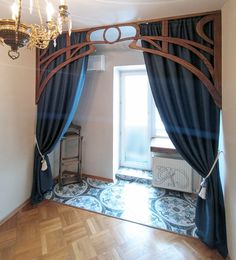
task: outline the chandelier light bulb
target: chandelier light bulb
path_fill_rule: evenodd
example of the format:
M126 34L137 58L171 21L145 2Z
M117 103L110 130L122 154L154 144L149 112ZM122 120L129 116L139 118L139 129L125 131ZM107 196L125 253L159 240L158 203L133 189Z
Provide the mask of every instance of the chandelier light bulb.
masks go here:
M31 15L33 11L33 0L30 0L30 6L29 9Z
M67 1L65 0L60 0L60 5L67 5Z
M53 13L54 15L54 10L53 6L49 1L47 4L46 10L47 16L47 20L48 22L52 21Z
M70 16L69 17L68 25L68 29L69 37L71 35L72 29L72 20Z
M18 15L19 7L16 2L14 2L11 7L12 15L12 19L15 20L17 19Z

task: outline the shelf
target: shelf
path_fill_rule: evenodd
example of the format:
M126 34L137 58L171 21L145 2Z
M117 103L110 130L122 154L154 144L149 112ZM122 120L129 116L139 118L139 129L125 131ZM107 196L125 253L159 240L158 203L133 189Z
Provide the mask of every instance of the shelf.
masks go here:
M64 162L60 163L64 166L72 164L77 164L81 163L81 161L77 159L77 160L66 162Z
M67 132L61 140L60 145L60 155L59 176L59 186L63 186L68 184L81 182L82 154L82 142L83 138L84 137L80 136L80 131L81 127L79 126L71 125L68 130ZM77 146L77 150L75 155L71 156L72 154L69 154L70 156L66 156L65 151L65 146L68 141L69 143L71 139ZM67 167L74 164L76 166L77 170L74 172L69 171L69 167Z
M75 172L68 171L64 171L62 175L61 181L63 186L64 185L75 183L82 183L82 180L80 175Z
M61 139L64 140L75 139L79 139L77 138L82 139L82 137L81 137L77 134L72 134L70 135L65 136Z
M66 157L62 158L61 162L62 160L62 162L67 161L71 161L72 159L72 161L76 159L78 160L78 156L74 156L72 157Z

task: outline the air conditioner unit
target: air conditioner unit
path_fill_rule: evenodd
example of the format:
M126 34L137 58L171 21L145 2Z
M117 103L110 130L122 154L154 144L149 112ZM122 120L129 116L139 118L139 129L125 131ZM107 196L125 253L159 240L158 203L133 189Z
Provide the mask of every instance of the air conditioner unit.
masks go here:
M90 55L89 58L88 62L88 66L87 70L90 71L105 71L105 56L103 55Z
M153 159L153 163L152 167L153 173L153 178L152 182L153 186L163 188L181 191L188 192L193 192L193 176L192 178L193 171L192 167L185 161L181 159L173 159L161 157L154 156Z

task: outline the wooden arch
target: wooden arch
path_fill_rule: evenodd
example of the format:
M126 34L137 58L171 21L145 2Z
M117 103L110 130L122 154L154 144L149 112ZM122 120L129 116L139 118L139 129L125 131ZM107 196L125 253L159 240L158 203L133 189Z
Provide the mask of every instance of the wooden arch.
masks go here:
M131 41L129 48L161 56L180 64L191 72L205 85L218 107L222 107L221 67L221 14L220 10L215 12L205 13L186 16L168 18L156 20L148 20L140 22L135 22L104 26L81 30L76 31L86 31L86 40L79 44L71 45L69 36L67 35L66 47L63 48L49 55L48 56L47 49L40 53L37 49L37 57L36 64L37 68L36 77L36 104L49 80L61 69L70 63L92 53L96 50L94 44L112 44L124 41ZM196 32L206 43L205 45L189 40L178 38L168 37L168 22L172 20L181 19L195 16L202 16L196 27ZM196 55L205 65L211 78L207 77L201 70L189 62L181 58L170 53L168 49L169 44L175 44L184 47ZM162 22L162 35L158 36L141 36L139 24L144 23L145 22ZM65 61L60 64L55 68L46 76L44 74L51 62L61 55L66 55ZM208 22L213 22L214 34L213 39L210 39L204 32L204 27ZM122 27L132 26L135 30L135 35L131 37L122 37ZM114 27L117 31L117 39L110 41L107 37L107 31ZM103 30L102 40L91 41L91 34L99 30ZM137 44L141 40L149 42L154 48L151 49L143 47ZM89 46L87 50L79 54L78 51L85 46ZM213 57L212 62L206 57L209 56ZM156 42L162 42L161 45Z

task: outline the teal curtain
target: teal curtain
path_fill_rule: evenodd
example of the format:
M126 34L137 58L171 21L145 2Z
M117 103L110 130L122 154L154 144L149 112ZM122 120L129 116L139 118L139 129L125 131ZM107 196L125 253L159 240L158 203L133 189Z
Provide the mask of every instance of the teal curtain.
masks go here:
M53 184L52 174L49 160L48 159L48 154L51 153L62 137L67 130L75 114L81 95L84 85L87 67L88 57L86 56L71 63L57 72L49 81L40 98L37 107L37 116L36 137L40 151L47 162L48 168L45 172L41 170L41 161L42 159L38 149L35 147L33 176L33 185L31 197L32 203L40 202L44 198L44 194L49 191L52 190ZM58 36L56 49L51 42L48 52L48 55L64 47L66 43L65 34ZM83 33L71 33L71 45L82 42L85 41L86 33L82 32ZM65 60L65 55L61 55L51 63L44 75L44 78L59 64ZM85 47L78 51L81 53L88 49Z
M189 71L180 65L165 58L152 54L144 53L145 62L154 100L169 137L178 151L182 156L202 177L206 177L218 153L220 114L220 110L215 104L211 96L202 82ZM227 247L225 215L224 201L219 173L218 163L212 174L207 180L207 195L206 200L198 197L195 222L197 227L197 234L202 241L210 247L218 250L223 257L226 257L228 253ZM202 18L199 17L169 21L169 36L195 41L199 43L206 44L198 35L195 30L197 22ZM206 74L211 81L211 78L205 66L199 58L188 50L178 45L169 44L169 52L190 62ZM152 23L140 25L141 35L150 36L156 36L161 35L161 23ZM210 22L205 28L205 32L211 39L213 34L213 26ZM148 42L142 41L142 46L148 48L154 48ZM204 53L208 60L212 62L212 57Z

